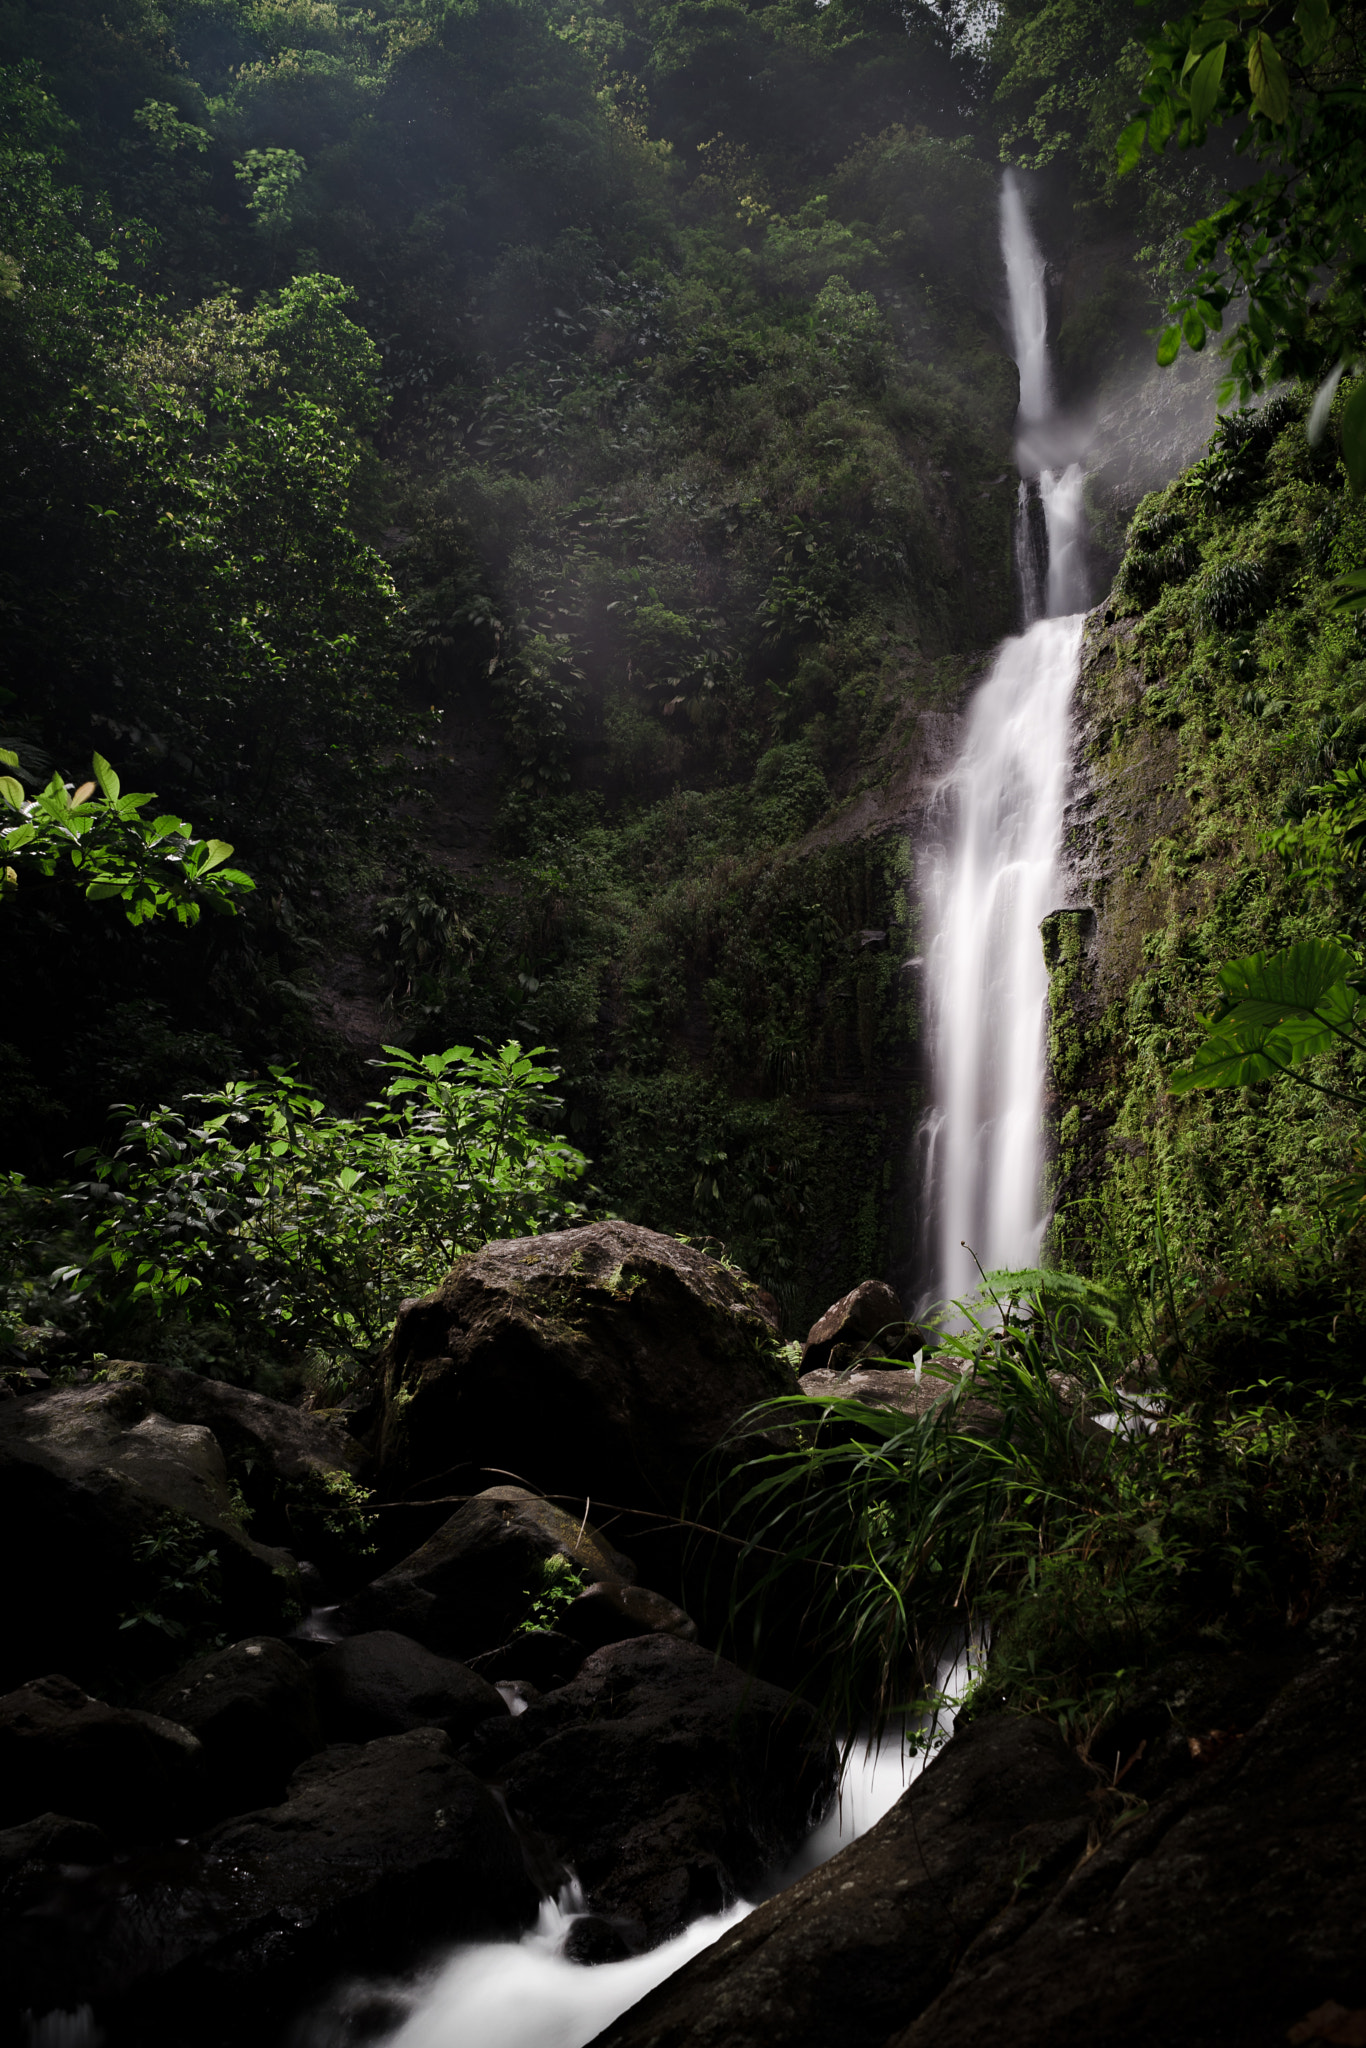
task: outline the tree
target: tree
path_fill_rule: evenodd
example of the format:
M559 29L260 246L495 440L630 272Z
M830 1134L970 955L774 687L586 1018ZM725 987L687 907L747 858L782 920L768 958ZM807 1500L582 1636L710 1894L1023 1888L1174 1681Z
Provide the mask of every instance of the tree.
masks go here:
M225 865L234 848L220 839L195 840L190 823L170 813L148 820L140 813L157 799L152 793L122 793L119 777L98 752L92 762L95 779L75 788L57 774L31 799L15 774L0 774L0 800L20 821L0 829L0 904L18 889L26 870L51 879L69 866L84 883L90 901L121 900L129 923L136 926L169 912L184 926L197 922L204 904L232 915L238 907L237 899L256 886L248 875ZM15 770L20 766L18 753L0 746L0 763Z
M1188 230L1187 284L1157 345L1160 364L1174 361L1183 343L1198 352L1237 298L1246 295L1246 307L1226 345L1231 375L1225 391L1247 396L1282 378L1340 371L1361 361L1366 321L1366 94L1361 52L1362 10L1351 1L1332 15L1325 0L1247 0L1225 8L1219 0L1207 0L1147 42L1148 70L1140 92L1147 109L1127 126L1117 148L1121 172L1138 164L1145 144L1159 156L1173 137L1181 148L1201 147L1214 126L1236 123L1238 152L1251 154L1262 173ZM1366 488L1366 388L1359 384L1344 414L1344 451L1354 488Z

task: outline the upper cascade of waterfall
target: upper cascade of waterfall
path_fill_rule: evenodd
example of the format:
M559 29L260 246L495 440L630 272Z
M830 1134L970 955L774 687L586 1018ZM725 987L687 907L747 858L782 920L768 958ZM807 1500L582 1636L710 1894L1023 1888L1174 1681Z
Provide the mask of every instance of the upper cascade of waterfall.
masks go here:
M1004 180L1001 203L1000 237L1007 281L1011 336L1020 382L1018 433L1048 421L1055 409L1047 342L1046 268L1016 175L1008 170Z
M1083 548L1081 544L1084 480L1082 436L1057 401L1048 346L1047 268L1018 176L1009 170L1003 181L1000 208L1000 241L1007 283L1009 329L1021 384L1016 426L1016 458L1021 477L1015 555L1025 625L1045 617L1064 616L1085 608L1088 597Z

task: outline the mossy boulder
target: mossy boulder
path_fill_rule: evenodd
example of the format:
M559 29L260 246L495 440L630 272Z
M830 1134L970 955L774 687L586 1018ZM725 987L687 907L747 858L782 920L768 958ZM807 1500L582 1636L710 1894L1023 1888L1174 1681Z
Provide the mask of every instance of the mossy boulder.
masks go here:
M795 1389L795 1379L779 1351L779 1332L760 1292L735 1271L672 1237L613 1220L544 1236L491 1244L458 1262L437 1291L404 1307L383 1358L382 1410L375 1442L381 1486L391 1493L445 1478L452 1492L470 1489L483 1477L509 1476L556 1499L678 1514L698 1464L755 1404Z
M0 1536L10 1557L23 1560L20 1598L11 1604L0 1658L0 1680L14 1684L57 1667L88 1683L146 1657L164 1662L170 1646L224 1633L271 1632L298 1614L298 1569L290 1552L258 1543L247 1533L220 1445L208 1426L172 1421L154 1408L140 1383L67 1388L0 1407Z
M547 1563L556 1559L573 1568L574 1583L630 1583L636 1572L631 1560L605 1542L591 1523L515 1486L489 1488L465 1504L422 1544L342 1605L336 1619L348 1632L397 1631L443 1654L464 1658L491 1651L530 1619L534 1593Z

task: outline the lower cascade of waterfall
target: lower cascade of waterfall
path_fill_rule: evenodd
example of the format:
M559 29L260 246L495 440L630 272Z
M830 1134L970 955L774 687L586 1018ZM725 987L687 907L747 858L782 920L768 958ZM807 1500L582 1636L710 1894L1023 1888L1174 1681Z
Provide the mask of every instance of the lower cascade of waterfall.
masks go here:
M1034 1262L1044 1223L1038 1188L1048 982L1038 925L1054 904L1068 774L1071 703L1077 674L1083 616L1040 618L1020 637L1006 640L970 706L959 757L934 796L922 864L927 922L927 1023L934 1054L934 1099L921 1131L922 1175L933 1240L927 1247L934 1302L960 1298L975 1291L978 1270Z
M331 2005L332 2018L305 2024L299 2048L341 2048L341 2042L382 2039L383 2048L585 2048L605 2027L748 1916L758 1903L741 1900L723 1912L701 1918L668 1942L640 1956L593 1965L571 1962L564 1953L567 1936L587 1905L577 1881L570 1878L554 1899L543 1899L537 1925L519 1940L464 1945L424 1977L403 1985L356 1984ZM884 1817L953 1729L953 1705L941 1707L930 1729L889 1726L880 1743L868 1740L856 1746L844 1773L837 1802L790 1863L765 1890L769 1897L835 1855ZM962 1697L971 1675L973 1653L962 1648L940 1661L934 1693L950 1704ZM397 2024L380 2037L366 2026L362 2036L352 2030L350 2019L373 2011L377 2000L397 2016Z

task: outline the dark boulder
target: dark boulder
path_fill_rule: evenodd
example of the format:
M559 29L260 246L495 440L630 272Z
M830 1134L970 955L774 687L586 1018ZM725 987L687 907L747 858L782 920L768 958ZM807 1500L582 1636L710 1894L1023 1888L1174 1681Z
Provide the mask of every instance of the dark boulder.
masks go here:
M651 1633L669 1634L687 1642L696 1641L698 1632L695 1622L686 1612L661 1595L646 1588L607 1580L584 1590L559 1616L559 1628L564 1634L589 1649Z
M553 1557L567 1561L588 1581L634 1579L634 1566L589 1524L521 1488L501 1485L482 1492L452 1515L422 1546L344 1603L337 1618L342 1626L353 1631L392 1629L463 1660L489 1650L507 1639L529 1615L542 1567Z
M1256 1723L1210 1728L1184 1738L1185 1777L1077 1867L1032 1909L985 1933L963 1958L946 1990L895 2040L894 2048L975 2048L1006 2036L1014 2048L1146 2048L1158 2040L1175 2048L1282 2048L1285 2041L1366 2039L1366 1889L1366 1657L1328 1659L1291 1680ZM1311 2017L1334 2005L1340 2010L1335 2032L1326 2014L1321 2027Z
M0 1922L42 1903L66 1869L85 1870L109 1864L114 1854L113 1845L103 1830L91 1823L48 1811L16 1827L0 1830Z
M182 1723L202 1742L212 1804L218 1813L236 1812L280 1799L295 1767L323 1744L308 1667L285 1642L269 1637L253 1637L204 1654L143 1692L140 1704L147 1710Z
M205 1798L202 1745L186 1728L155 1714L112 1706L90 1696L65 1676L55 1674L36 1679L0 1699L0 1825L9 1828L51 1812L96 1825L122 1841L152 1840L195 1823Z
M182 2048L189 2013L199 2048L230 2048L247 2029L271 2042L288 2034L292 2014L320 1998L338 1974L407 1968L432 1942L514 1935L534 1919L539 1898L505 1818L492 1794L450 1754L447 1739L438 1730L420 1730L363 1746L331 1748L300 1767L283 1805L223 1823L195 1844L134 1858L60 1886L42 1911L26 1913L0 1936L0 1966L22 2007L36 2014L90 2003L108 2048Z
M346 1639L327 1650L312 1666L312 1676L324 1729L332 1742L365 1742L424 1726L439 1726L457 1742L469 1735L481 1720L508 1714L506 1704L494 1686L454 1660L437 1656L411 1639L390 1631L377 1631Z
M890 1286L879 1280L866 1280L827 1310L809 1330L802 1352L800 1367L802 1374L828 1367L846 1369L866 1349L886 1356L910 1357L923 1341L922 1334L908 1322L902 1304Z
M1285 2041L1357 2040L1366 2012L1366 1767L1366 1656L1342 1645L1341 1605L1311 1619L1301 1636L1224 1657L1208 1649L1184 1653L1142 1685L1084 1762L1045 1721L989 1714L958 1732L888 1816L852 1847L775 1898L602 2033L593 2048L753 2048L996 2048L1094 2048L1280 2048Z
M723 1264L660 1233L613 1221L527 1239L492 1244L459 1261L436 1292L408 1306L398 1320L383 1360L383 1415L377 1446L384 1485L403 1488L451 1470L515 1472L550 1496L676 1514L696 1466L751 1406L794 1388L790 1372L777 1353L779 1335L756 1288Z
M593 1652L576 1678L504 1724L485 1724L465 1752L480 1773L497 1777L517 1819L550 1841L579 1874L595 1913L630 1922L651 1945L753 1888L793 1853L831 1798L835 1782L833 1748L810 1711L777 1688L748 1678L737 1668L674 1636L651 1634Z
M491 1682L517 1683L543 1693L560 1687L576 1676L587 1655L585 1646L555 1630L522 1630L498 1647L474 1659L470 1668Z
M880 1823L839 1855L767 1902L602 2033L595 2048L754 2048L876 2048L942 1989L967 1942L1010 1906L1023 1885L1072 1866L1085 1849L1088 1825L1087 1795L1097 1781L1050 1721L992 1715L973 1723L953 1739ZM1016 2039L1012 2024L974 2035L974 2048ZM1111 2039L1102 2027L1091 2040Z
M105 1381L140 1391L152 1410L173 1422L207 1427L222 1450L229 1473L251 1513L255 1537L318 1561L329 1571L353 1583L353 1542L347 1543L340 1531L355 1500L354 1483L366 1464L363 1449L340 1421L182 1368L115 1360L103 1368Z
M174 1422L207 1426L233 1466L266 1467L281 1480L300 1480L312 1475L356 1475L363 1463L363 1451L342 1425L324 1416L270 1398L256 1392L177 1367L117 1360L103 1367L105 1382L141 1388L149 1407Z
M116 1660L127 1662L147 1642L168 1640L158 1629L125 1633L120 1626L141 1603L154 1608L180 1585L217 1581L219 1594L212 1625L236 1636L273 1628L297 1611L297 1573L290 1553L255 1542L242 1525L221 1448L208 1426L171 1421L153 1409L142 1386L132 1383L69 1388L0 1405L0 1543L25 1565L0 1646L0 1683L16 1683L59 1662L92 1679Z

